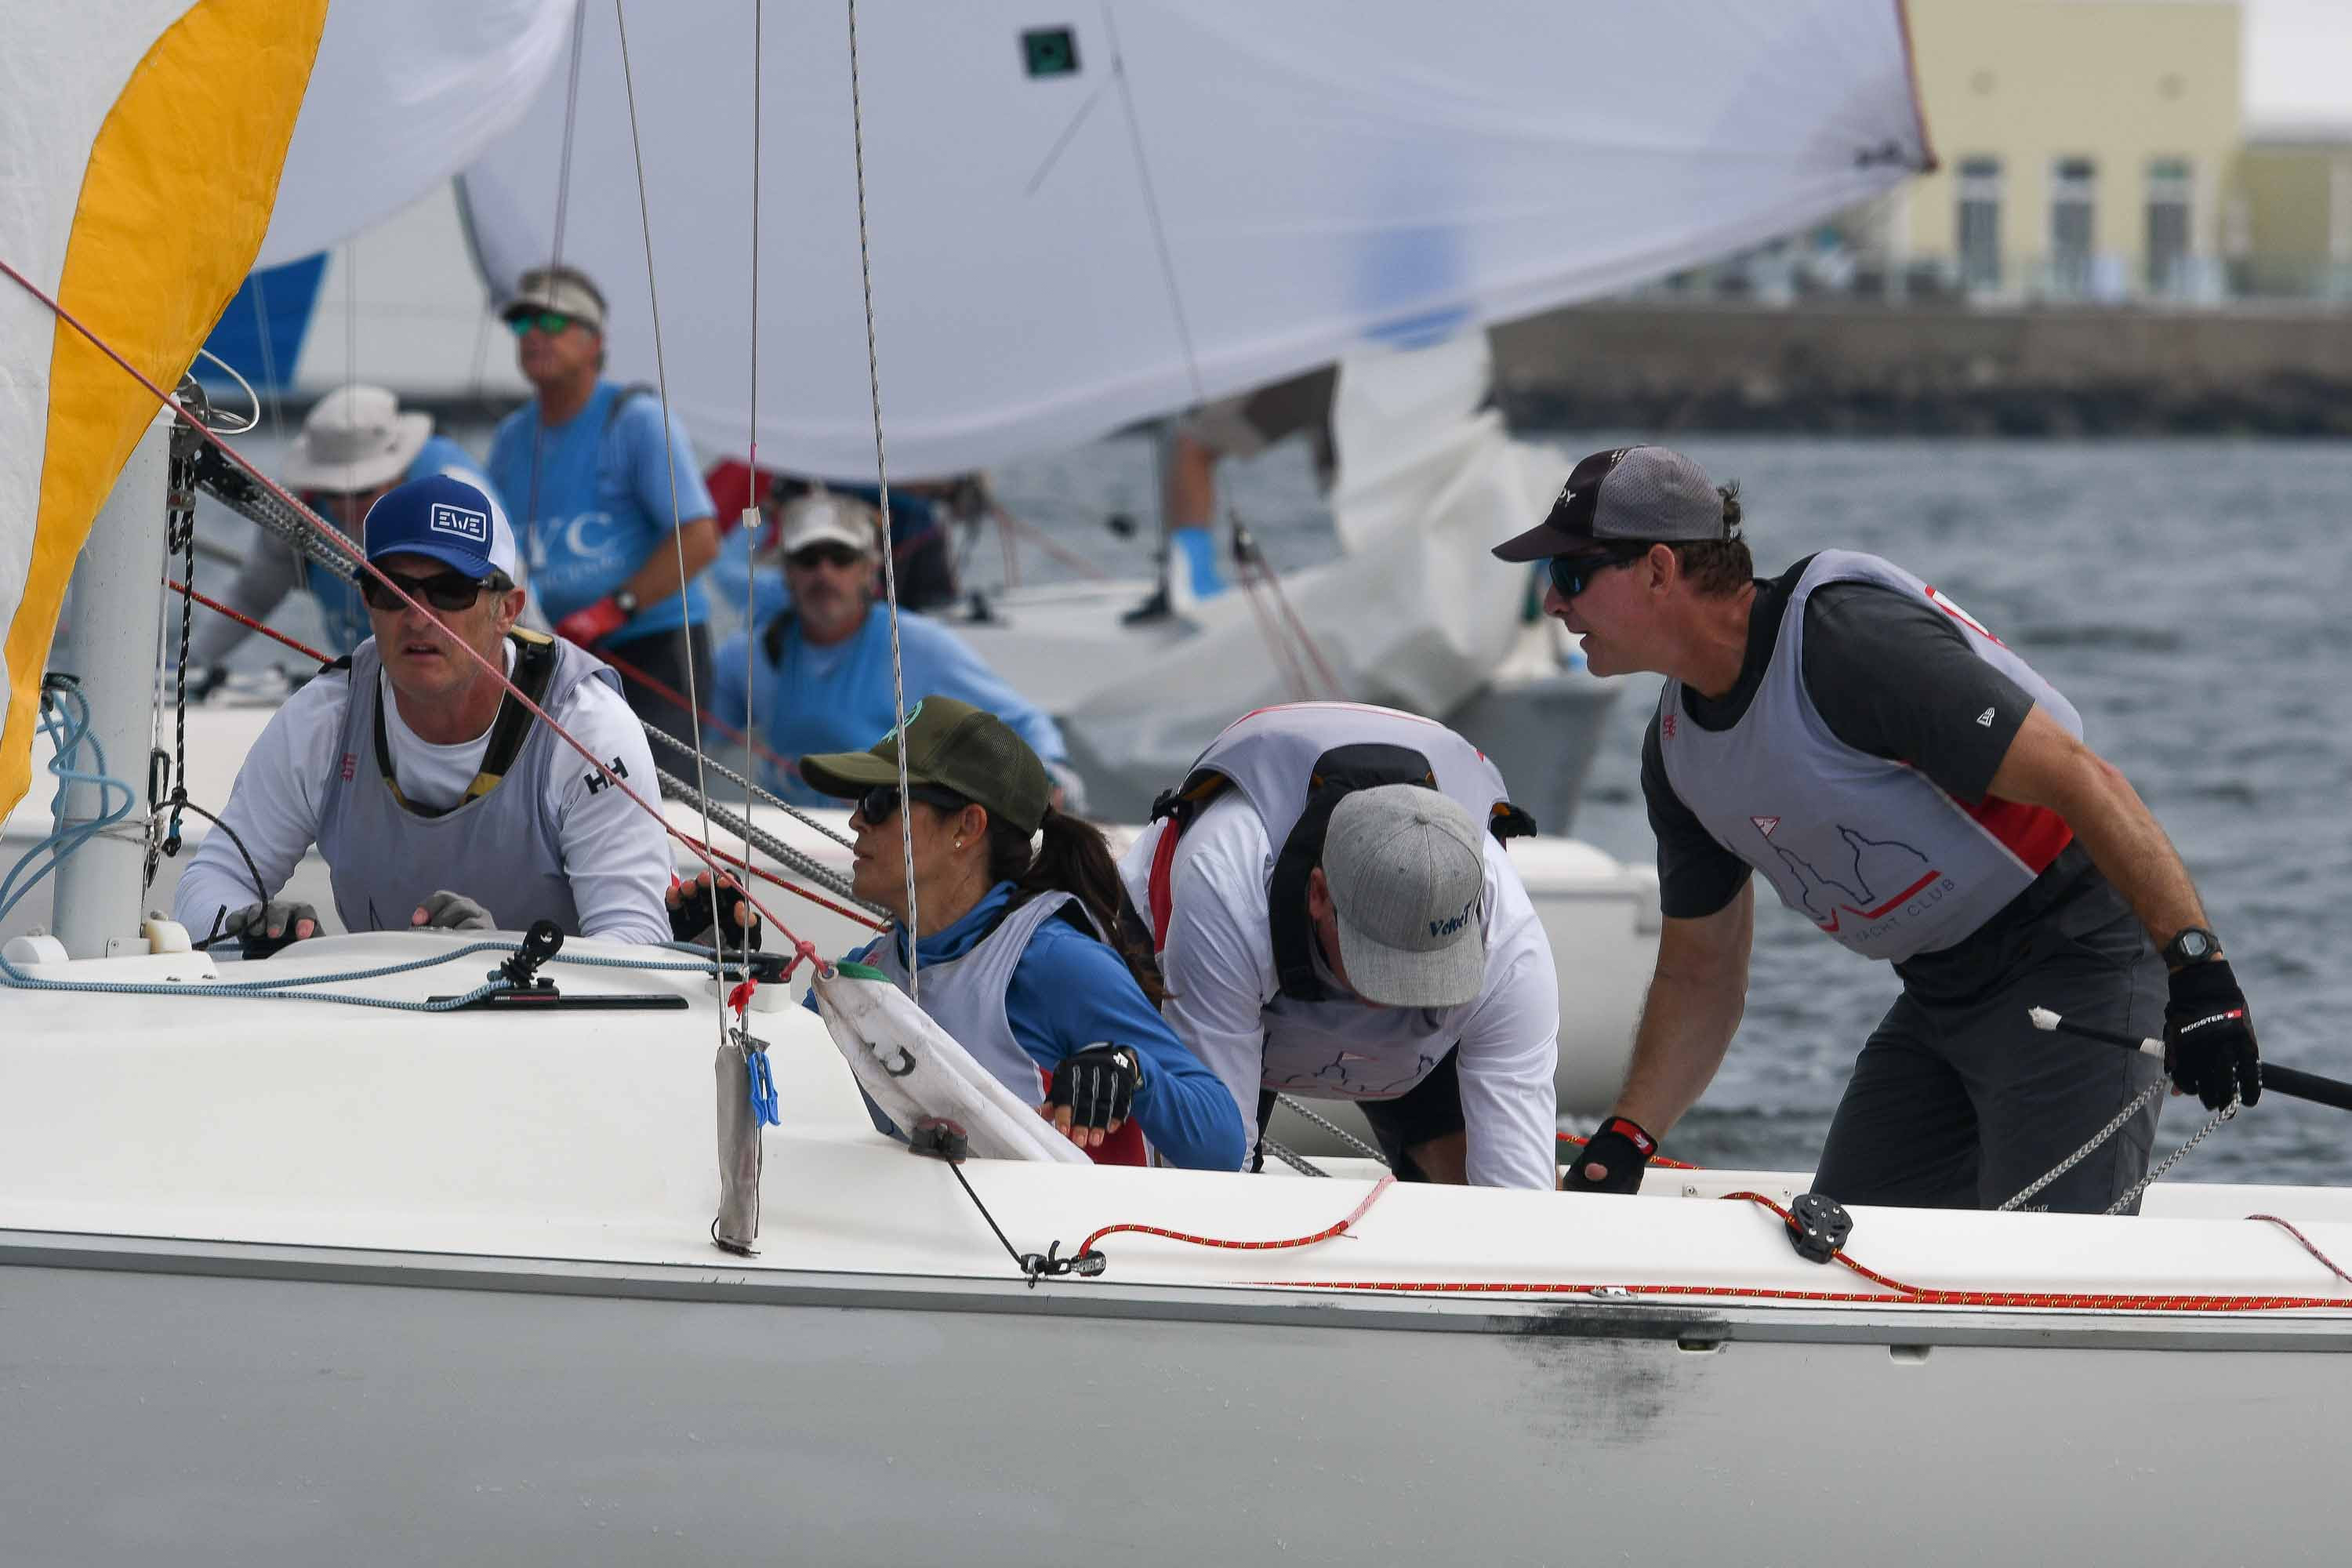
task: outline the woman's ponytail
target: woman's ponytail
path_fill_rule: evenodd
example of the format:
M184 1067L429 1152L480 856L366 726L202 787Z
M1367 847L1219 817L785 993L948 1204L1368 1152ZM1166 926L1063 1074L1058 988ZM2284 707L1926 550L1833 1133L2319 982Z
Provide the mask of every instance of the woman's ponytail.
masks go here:
M1041 824L1041 842L1033 854L1028 835L992 818L988 831L989 875L992 882L1014 882L1013 907L1041 893L1065 891L1075 895L1110 940L1150 999L1156 1006L1167 994L1150 955L1128 943L1120 918L1122 886L1106 838L1097 826L1048 805Z

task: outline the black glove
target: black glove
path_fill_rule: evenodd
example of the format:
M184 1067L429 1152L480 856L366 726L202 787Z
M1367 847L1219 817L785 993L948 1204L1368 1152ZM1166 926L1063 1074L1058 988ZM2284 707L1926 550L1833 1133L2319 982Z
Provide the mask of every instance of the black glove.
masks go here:
M1129 1118L1140 1079L1139 1059L1130 1047L1103 1043L1090 1046L1063 1060L1055 1070L1045 1100L1046 1106L1069 1105L1072 1129L1106 1129Z
M1632 1194L1638 1191L1649 1159L1656 1152L1656 1141L1636 1123L1624 1117L1611 1117L1603 1121L1582 1148L1572 1153L1560 1184L1561 1191ZM1593 1163L1604 1167L1607 1174L1598 1182L1586 1178L1585 1168Z
M276 900L248 905L226 915L220 934L237 938L245 956L250 959L267 958L294 942L320 933L321 926L315 909L307 902ZM300 929L306 921L310 928L306 931Z
M713 930L710 873L705 870L688 881L671 886L665 897L675 942L710 946ZM762 923L733 877L728 876L721 879L719 902L730 918L733 928L728 938L730 946L747 946L751 952L762 950Z
M412 929L436 929L466 931L488 931L496 929L496 921L488 910L464 895L445 889L434 891L412 915Z
M2165 1017L2165 1069L2181 1093L2196 1095L2207 1109L2218 1110L2229 1105L2233 1090L2245 1106L2258 1102L2262 1085L2257 1046L2245 1000L2227 961L2216 958L2173 971L2168 979L2169 994Z

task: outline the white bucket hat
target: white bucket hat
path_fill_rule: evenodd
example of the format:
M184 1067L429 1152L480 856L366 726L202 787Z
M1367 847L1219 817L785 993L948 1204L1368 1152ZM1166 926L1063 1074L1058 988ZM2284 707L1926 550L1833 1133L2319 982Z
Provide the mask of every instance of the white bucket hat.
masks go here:
M429 414L402 414L394 393L378 385L354 384L328 394L309 411L299 435L283 466L280 480L290 489L347 492L369 492L400 479L421 452L434 427Z

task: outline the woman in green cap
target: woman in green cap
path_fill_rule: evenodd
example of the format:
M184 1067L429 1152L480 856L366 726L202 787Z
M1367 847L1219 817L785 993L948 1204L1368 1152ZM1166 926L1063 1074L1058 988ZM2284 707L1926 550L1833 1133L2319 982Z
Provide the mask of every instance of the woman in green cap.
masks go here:
M1247 1148L1234 1097L1160 1019L1157 973L1114 944L1120 888L1100 829L1054 807L1048 771L1022 738L993 713L938 695L919 701L905 723L907 788L902 801L897 731L866 752L802 756L800 776L821 794L855 802L855 892L895 915L893 929L849 957L885 973L1004 1086L1046 1117L1100 1163L1148 1163L1146 1142L1171 1165L1237 1171ZM906 844L910 834L913 867L908 888Z

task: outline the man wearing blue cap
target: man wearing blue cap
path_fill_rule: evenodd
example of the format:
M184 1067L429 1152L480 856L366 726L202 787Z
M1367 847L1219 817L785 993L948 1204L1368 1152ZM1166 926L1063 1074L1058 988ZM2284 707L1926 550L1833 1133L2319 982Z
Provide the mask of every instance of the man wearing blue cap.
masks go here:
M673 926L664 903L671 868L664 828L542 724L466 650L501 663L510 681L621 777L650 787L655 774L647 743L609 668L572 644L517 629L525 595L515 584L514 539L482 489L446 474L398 485L368 510L362 534L371 570L361 584L373 636L287 701L257 739L220 817L226 832L208 836L180 881L174 916L195 931L242 935L248 957L320 932L316 910L278 896L313 842L330 868L337 911L350 931L422 927L520 930L545 917L572 934L641 942L668 941Z

